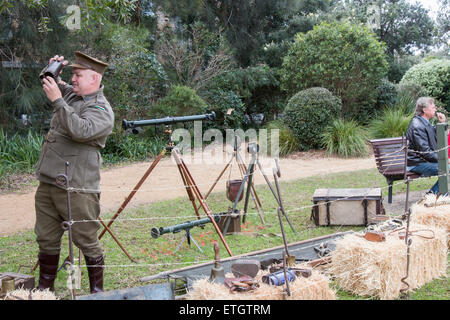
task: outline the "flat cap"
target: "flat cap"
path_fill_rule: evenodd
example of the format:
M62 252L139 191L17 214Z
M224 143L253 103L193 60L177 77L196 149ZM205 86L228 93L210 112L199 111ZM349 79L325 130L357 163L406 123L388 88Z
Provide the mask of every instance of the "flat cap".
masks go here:
M76 58L75 63L69 65L69 67L77 68L82 69L89 69L93 70L102 75L103 75L105 69L108 65L108 64L99 60L79 51L76 51L75 54Z

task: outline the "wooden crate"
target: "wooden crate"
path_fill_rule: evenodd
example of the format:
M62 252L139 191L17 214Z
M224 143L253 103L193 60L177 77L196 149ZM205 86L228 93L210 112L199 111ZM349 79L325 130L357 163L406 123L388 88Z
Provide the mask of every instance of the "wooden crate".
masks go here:
M218 226L221 232L223 233L226 226L228 220L231 220L229 224L228 229L226 234L235 234L241 232L241 214L240 212L236 212L232 214L228 213L228 214L223 213L220 217L220 219L218 223Z
M373 220L374 216L384 214L384 208L382 204L382 195L381 188L363 189L331 189L316 189L313 196L313 202L315 206L312 209L311 217L317 226L346 225L367 225Z

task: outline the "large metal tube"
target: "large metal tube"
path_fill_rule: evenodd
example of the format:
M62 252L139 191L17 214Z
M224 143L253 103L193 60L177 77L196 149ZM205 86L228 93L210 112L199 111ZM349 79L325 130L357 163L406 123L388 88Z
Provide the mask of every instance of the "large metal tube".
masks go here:
M136 128L150 125L163 125L172 124L180 122L185 122L201 120L215 120L216 115L214 111L211 111L211 113L199 115L184 116L176 117L169 117L154 119L144 120L128 121L124 119L122 121L122 126L124 130L133 129L134 134Z
M206 218L205 218L193 221L189 221L179 224L167 227L153 228L151 229L151 233L152 237L156 239L157 238L162 235L168 233L175 233L179 232L183 230L190 229L196 226L201 226L211 222L210 218L208 217ZM216 214L217 215L212 215L214 216L214 220L218 223L220 219L220 215Z

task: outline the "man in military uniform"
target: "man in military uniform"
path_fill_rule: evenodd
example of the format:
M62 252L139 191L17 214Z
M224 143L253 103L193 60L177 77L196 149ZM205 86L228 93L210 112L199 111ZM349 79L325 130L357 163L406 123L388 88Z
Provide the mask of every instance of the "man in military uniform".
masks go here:
M36 176L40 183L35 195L36 224L35 231L39 248L39 257L40 272L38 289L42 290L48 288L53 291L58 266L62 236L64 232L60 223L68 220L66 187L55 180L56 176L65 173L65 163L69 162L69 185L71 189L71 214L74 221L86 220L71 225L74 244L81 249L85 258L88 271L91 293L103 292L103 277L104 255L98 240L97 232L100 227L98 220L100 212L100 169L102 161L99 150L105 146L107 137L112 131L114 123L114 114L110 105L103 94L102 76L107 64L99 60L77 51L75 63L68 66L72 68L72 85L68 85L58 77L56 81L48 76L43 78L43 89L53 107L53 114L50 124L50 129L45 139L36 171ZM54 56L49 62L62 61L65 66L67 63L62 56Z

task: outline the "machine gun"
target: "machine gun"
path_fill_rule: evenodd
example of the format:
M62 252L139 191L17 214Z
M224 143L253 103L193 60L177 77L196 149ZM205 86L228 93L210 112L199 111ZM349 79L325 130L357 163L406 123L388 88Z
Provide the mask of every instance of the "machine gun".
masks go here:
M192 240L199 250L203 252L195 241L190 234L190 229L197 226L203 226L208 223L212 222L209 217L205 218L193 221L189 221L179 224L167 227L153 228L151 230L151 236L155 239L162 235L169 233L176 233L180 232L185 229L186 233L186 237L182 241L177 247L175 253L186 239L188 244L190 247L190 241ZM220 214L213 214L213 218L216 223L218 223L220 219Z
M157 238L162 235L169 233L177 233L183 230L189 230L197 226L203 226L208 223L211 223L210 217L197 220L193 221L189 221L179 224L167 227L153 228L151 230L151 236L156 239ZM214 214L213 216L216 223L218 223L220 219L220 215L218 214Z
M137 134L140 132L136 129L143 126L156 125L167 125L182 122L209 120L213 121L216 119L216 115L214 111L210 113L199 115L184 116L174 117L168 117L155 119L145 120L128 121L124 119L122 121L122 126L124 130L131 129L132 133Z
M211 222L230 256L233 255L223 235L216 222L218 218L214 217L185 163L182 157L180 150L176 148L172 139L172 134L171 125L180 122L184 122L200 120L210 120L214 121L217 115L212 111L206 114L175 117L169 117L157 119L129 121L122 119L122 126L124 130L131 129L132 133L138 134L140 130L137 130L141 127L152 125L165 125L165 133L168 139L168 142L152 162L150 166L122 204L119 209L109 222L104 226L104 230L99 234L99 239L104 235L105 231L110 232L109 228L126 206L157 165L167 152L171 152L175 160L185 188L190 200L192 203L197 217L201 220L195 200L199 201L200 205L203 209L208 217L201 222L197 221L184 223L180 226L174 226L166 228L153 228L151 233L154 239L165 233L169 232L173 232L172 228L177 228L180 230L186 230L186 235L189 245L191 238L189 231L193 226L202 225ZM121 247L125 253L127 252Z

